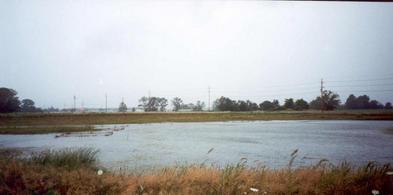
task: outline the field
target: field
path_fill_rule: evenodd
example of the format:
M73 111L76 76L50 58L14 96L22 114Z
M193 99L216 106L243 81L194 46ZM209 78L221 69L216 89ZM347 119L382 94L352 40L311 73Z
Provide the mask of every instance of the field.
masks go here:
M361 110L359 111L331 111L327 112L315 111L291 111L269 112L190 112L186 113L166 112L142 113L26 113L0 114L0 134L18 134L59 133L87 131L95 131L100 129L96 129L91 125L110 124L123 124L146 123L175 122L197 122L220 121L237 121L270 120L393 120L393 112L384 110Z
M121 124L144 123L171 122L193 122L216 121L247 120L393 120L393 111L379 110L374 110L368 111L362 110L360 111L328 111L323 112L319 111L292 111L270 112L186 112L182 113L170 112L133 113L30 113L0 114L0 126L42 125L83 125L106 124Z
M97 151L86 149L78 149L58 151L45 151L41 153L36 153L27 158L22 156L16 151L1 149L0 154L0 194L192 194L330 194L372 194L372 192L382 194L393 194L393 168L389 165L379 165L372 163L356 168L346 163L335 166L331 165L325 160L314 166L292 169L291 164L295 159L296 153L292 154L293 158L288 164L287 168L273 170L265 167L247 168L245 159L235 165L230 165L222 167L214 167L203 165L192 165L176 167L168 167L157 170L147 171L143 173L113 173L99 167L96 158Z

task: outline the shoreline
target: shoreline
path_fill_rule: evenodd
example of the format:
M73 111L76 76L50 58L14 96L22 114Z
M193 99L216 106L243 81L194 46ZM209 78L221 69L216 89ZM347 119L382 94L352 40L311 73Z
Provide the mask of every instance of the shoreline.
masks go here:
M101 168L97 162L97 151L86 149L50 151L35 154L27 158L19 158L15 151L5 150L0 150L0 167L1 173L0 194L29 194L34 192L41 194L138 194L273 194L369 194L374 191L383 194L389 194L393 192L392 184L393 170L390 164L379 165L372 162L359 167L355 167L345 161L338 165L331 165L327 162L322 160L317 165L297 168L292 168L292 163L296 156L296 151L292 155L287 168L277 169L271 169L267 167L249 168L243 162L218 168L202 165L172 166L141 173L117 173Z
M0 114L0 134L34 134L57 133L86 132L84 131L100 131L100 128L95 128L94 125L135 124L162 123L169 123L204 122L251 121L260 121L301 120L370 120L393 121L393 111L381 110L372 110L366 111L331 111L327 112L313 111L288 111L266 112L187 112L182 113L172 112L127 113L22 113Z

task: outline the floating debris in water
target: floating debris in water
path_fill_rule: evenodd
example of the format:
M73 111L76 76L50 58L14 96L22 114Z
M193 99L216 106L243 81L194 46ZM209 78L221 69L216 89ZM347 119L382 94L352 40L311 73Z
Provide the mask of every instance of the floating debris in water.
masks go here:
M67 133L63 133L55 135L55 138L68 137L85 137L102 136L110 136L114 134L114 132L112 131L97 131L95 132L83 132Z
M125 126L119 126L121 127L114 126L113 131L118 131L125 130Z
M97 172L97 175L102 175L103 174L103 170L99 169Z

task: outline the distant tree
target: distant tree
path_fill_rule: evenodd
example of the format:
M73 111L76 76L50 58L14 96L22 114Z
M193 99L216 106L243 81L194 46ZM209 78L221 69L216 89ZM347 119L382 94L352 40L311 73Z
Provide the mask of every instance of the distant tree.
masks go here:
M345 108L348 109L357 109L357 97L352 94L350 94L347 99L345 103Z
M157 111L158 109L158 103L157 98L153 97L144 97L146 96L143 97L139 100L140 104L139 106L143 107L144 111L147 112Z
M389 102L387 102L384 107L386 109L392 109L393 108L391 103Z
M361 96L358 96L356 103L356 109L368 109L369 107L369 103L370 99L369 96L365 95Z
M285 101L283 107L286 109L294 109L294 105L295 106L293 98L288 98L290 99L285 99Z
M331 91L325 90L324 89L322 96L322 100L320 96L319 96L315 99L311 101L309 107L312 109L332 110L336 109L340 104L340 102L339 95Z
M146 108L145 111L150 112L158 111L159 109L159 105L158 98L156 97L152 97L148 98L147 110Z
M280 110L282 109L280 105L278 100L273 100L272 102L270 101L265 101L259 104L259 108L264 111L273 111Z
M198 100L193 108L193 111L203 111L204 106L205 108L205 103Z
M368 109L383 109L384 107L385 106L376 100L371 100L368 105Z
M144 111L147 112L161 111L165 111L165 109L168 104L168 103L167 99L158 97L143 97L139 100L140 104L139 106L143 107Z
M126 112L127 111L127 107L125 103L122 101L119 106L118 111L121 112Z
M21 106L21 111L24 112L35 112L37 111L37 107L36 109L35 104L33 100L29 99L23 99L21 103L22 103Z
M348 109L383 109L384 107L381 103L376 100L370 100L369 96L365 95L359 96L357 97L352 94L347 98L347 99L345 103L345 108Z
M139 99L139 103L138 107L142 107L144 111L148 111L147 110L149 99L149 98L144 96Z
M178 97L174 97L176 98L173 98L172 102L171 100L173 107L173 111L177 111L182 107L183 103L182 99Z
M272 101L272 102L274 106L274 110L281 110L282 108L280 105L279 101L275 99L275 100Z
M259 106L261 110L266 111L271 111L275 110L275 106L272 102L268 101L265 101L261 103L260 102Z
M237 105L238 105L237 108L238 106L238 111L248 111L249 109L247 104L248 103L242 100L238 100Z
M259 108L258 104L253 102L249 100L246 101L247 105L249 111L257 111Z
M337 108L339 106L340 102L339 96L338 94L331 91L325 90L323 91L322 100L322 109L325 110L333 110Z
M223 97L223 96L214 101L214 109L218 111L237 111L238 109L238 105L236 101L229 99L231 98Z
M319 110L321 109L321 99L318 95L318 97L315 97L317 98L313 100L309 103L309 107L310 109Z
M165 111L166 107L168 104L168 102L166 98L157 98L159 109L161 112Z
M16 97L17 93L15 90L7 88L0 88L0 113L5 113L16 112L20 110L20 102L17 96Z
M305 110L309 109L309 105L308 105L307 101L306 101L303 99L299 99L297 100L296 101L294 107L295 110Z

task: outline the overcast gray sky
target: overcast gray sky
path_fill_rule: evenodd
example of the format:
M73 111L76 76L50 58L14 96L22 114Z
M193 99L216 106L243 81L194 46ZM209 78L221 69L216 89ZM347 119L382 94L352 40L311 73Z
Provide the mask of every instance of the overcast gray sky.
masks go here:
M85 107L104 107L107 92L110 107L117 107L123 96L129 107L136 106L140 97L148 94L149 89L152 96L163 96L169 99L179 95L186 103L201 100L207 102L209 85L211 89L212 101L222 95L235 99L249 99L259 103L263 100L275 98L281 100L287 97L311 99L318 95L320 78L324 78L328 89L338 92L344 101L351 91L356 95L366 94L383 102L393 101L393 3L310 2L220 1L70 1L42 1L34 0L16 1L0 0L0 86L16 89L20 98L31 98L40 106L71 107L73 94L77 96L78 106L83 100Z

